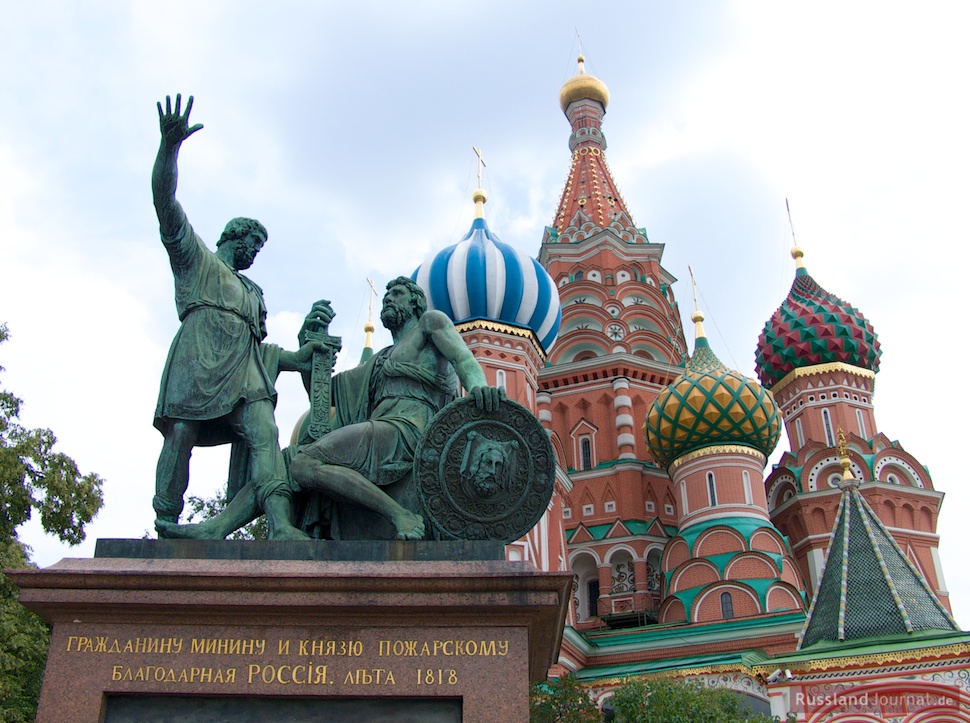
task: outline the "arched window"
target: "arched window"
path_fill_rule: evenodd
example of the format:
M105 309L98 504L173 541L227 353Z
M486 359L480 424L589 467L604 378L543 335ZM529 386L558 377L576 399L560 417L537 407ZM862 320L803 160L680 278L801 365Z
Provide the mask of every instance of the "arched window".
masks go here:
M723 619L732 619L734 616L733 600L730 592L724 591L720 596L721 614Z
M830 414L828 409L822 409L821 413L822 415L823 425L827 446L834 447L836 444L835 436L833 430Z
M861 409L855 409L856 417L860 436L864 439L868 439L866 428L865 421L863 413Z
M795 424L796 434L798 442L799 448L805 445L805 441L801 418L795 420Z
M707 472L707 484L709 503L712 507L717 505L717 500L715 482L715 478L713 472Z
M584 279L584 272L581 270L579 270L574 273L574 280L578 281Z
M744 491L745 504L749 505L753 504L751 481L749 472L746 470L742 470L742 476Z
M506 372L503 370L496 370L496 385L494 386L504 389L506 388Z

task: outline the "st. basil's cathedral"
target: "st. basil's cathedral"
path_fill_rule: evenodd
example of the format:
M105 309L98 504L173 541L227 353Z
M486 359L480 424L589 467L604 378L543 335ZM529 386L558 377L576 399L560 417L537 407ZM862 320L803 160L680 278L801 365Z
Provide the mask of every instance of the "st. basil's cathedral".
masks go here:
M534 259L498 239L485 222L486 192L475 190L476 218L465 238L428 258L413 274L433 307L449 315L493 383L533 412L548 431L558 462L556 490L547 512L529 535L508 547L508 559L532 561L540 569L573 571L577 579L554 675L575 674L605 712L613 690L632 678L677 677L738 691L755 711L804 721L917 723L970 720L970 638L953 621L938 552L937 520L942 499L924 465L878 428L874 412L874 384L881 353L875 330L860 311L822 287L808 271L796 246L792 288L756 339L756 380L725 366L710 343L695 302L693 351L686 342L672 276L662 265L664 247L636 225L607 164L603 120L610 99L606 84L585 72L581 57L578 74L562 86L559 103L570 124L570 166L561 198ZM770 470L766 465L785 428L789 449Z

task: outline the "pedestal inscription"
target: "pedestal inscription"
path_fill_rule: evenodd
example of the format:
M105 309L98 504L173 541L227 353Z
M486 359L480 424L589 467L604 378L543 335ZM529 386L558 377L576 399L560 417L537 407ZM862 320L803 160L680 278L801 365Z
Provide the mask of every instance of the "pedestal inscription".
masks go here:
M269 703L290 721L315 720L467 721L527 721L529 681L542 680L557 657L572 575L540 572L529 564L499 561L379 562L96 558L92 560L65 560L47 569L12 572L23 602L54 625L37 721L186 721L186 711L218 711L207 720L248 720L230 712L237 709L252 718Z

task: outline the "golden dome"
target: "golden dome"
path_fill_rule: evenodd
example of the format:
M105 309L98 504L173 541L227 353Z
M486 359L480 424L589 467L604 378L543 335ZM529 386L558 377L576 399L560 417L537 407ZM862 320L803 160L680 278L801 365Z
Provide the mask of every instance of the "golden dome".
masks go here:
M572 102L583 99L588 99L600 102L605 110L609 102L609 92L607 86L599 79L585 73L584 58L581 54L577 59L578 65L578 74L565 82L560 92L560 106L564 113Z

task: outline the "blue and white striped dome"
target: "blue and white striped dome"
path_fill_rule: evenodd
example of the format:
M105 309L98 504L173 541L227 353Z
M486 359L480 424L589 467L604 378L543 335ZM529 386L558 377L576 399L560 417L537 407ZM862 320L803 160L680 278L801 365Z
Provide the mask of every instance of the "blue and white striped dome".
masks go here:
M427 294L429 308L440 310L456 323L485 319L532 330L546 354L557 338L561 322L561 304L557 287L549 275L538 262L503 242L489 230L484 218L476 218L469 232L457 243L429 256L411 276Z

